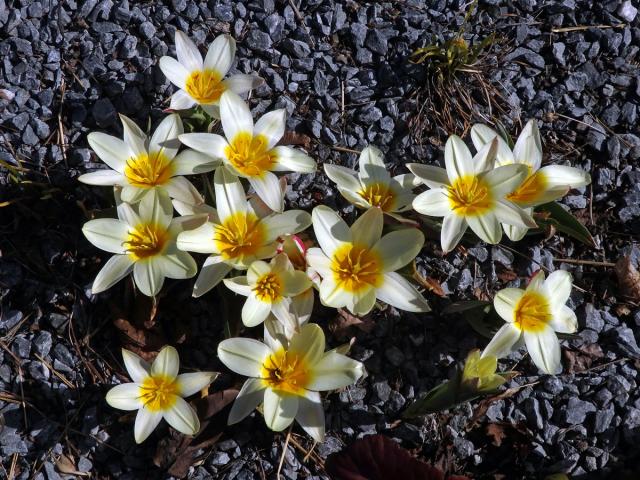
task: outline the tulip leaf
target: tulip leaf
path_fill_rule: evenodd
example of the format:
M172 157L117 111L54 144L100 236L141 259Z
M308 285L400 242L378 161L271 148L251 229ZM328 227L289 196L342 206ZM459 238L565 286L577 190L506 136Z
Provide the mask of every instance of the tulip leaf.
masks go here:
M464 301L454 302L444 308L441 312L443 315L447 315L465 312L470 311L468 310L482 309L486 315L488 311L487 307L491 306L490 302L485 301L473 300L469 301Z
M403 414L403 418L412 418L421 416L429 413L433 413L451 408L459 403L459 387L461 379L461 372L458 370L453 378L433 388L422 397L418 399L405 410Z
M556 228L558 231L562 232L591 247L595 247L595 242L591 234L583 224L578 221L578 219L556 202L550 202L536 208L536 212L545 212L549 216L543 220L538 219L538 223L549 224Z

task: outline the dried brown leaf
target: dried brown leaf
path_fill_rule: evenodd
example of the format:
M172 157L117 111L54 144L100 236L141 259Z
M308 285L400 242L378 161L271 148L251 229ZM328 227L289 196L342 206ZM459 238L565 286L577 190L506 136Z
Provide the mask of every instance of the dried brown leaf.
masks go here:
M446 298L447 296L442 287L440 283L436 280L428 276L424 277L416 270L415 271L413 277L418 283L429 291L441 297Z
M57 469L60 473L74 475L82 475L82 473L78 471L75 463L73 459L69 456L65 454L61 454L58 458L55 463Z
M594 344L585 345L575 350L563 350L563 354L567 368L567 373L577 373L585 371L589 369L595 361L604 357L604 353L599 345L594 343Z
M312 141L310 137L306 135L297 133L292 131L286 131L282 139L278 144L285 145L292 145L301 146L307 150L310 150L312 146Z
M353 329L357 329L367 333L371 332L375 324L370 315L366 315L362 317L356 316L344 309L338 309L338 315L329 322L329 329L336 338L342 340L350 339L352 336Z
M491 439L492 444L498 447L501 446L502 442L506 435L506 434L502 425L497 423L490 423L486 425L486 432L487 436Z
M634 301L640 301L640 274L633 264L631 258L628 256L622 256L616 263L615 270L620 288L623 294L624 295L630 298Z

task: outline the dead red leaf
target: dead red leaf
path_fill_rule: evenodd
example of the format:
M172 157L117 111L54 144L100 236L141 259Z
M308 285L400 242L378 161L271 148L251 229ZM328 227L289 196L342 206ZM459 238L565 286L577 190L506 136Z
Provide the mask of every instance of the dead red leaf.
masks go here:
M624 295L630 298L634 301L640 301L640 274L633 264L632 259L628 256L622 256L616 263L615 268L615 272L617 276L619 285L621 290Z
M486 426L486 432L487 436L491 438L492 444L498 447L502 444L502 441L506 435L504 429L500 424L495 423L491 423Z
M471 480L466 476L447 476L440 470L414 457L405 449L384 435L369 435L355 442L340 452L332 454L328 457L325 463L325 470L332 480L387 480L391 479L414 480Z
M353 329L357 329L367 333L371 332L375 324L370 315L366 315L362 317L356 316L344 309L338 309L338 315L329 322L329 329L336 338L340 340L345 340L351 338Z
M589 369L595 361L604 357L604 353L598 344L588 344L590 345L583 346L575 350L563 350L563 354L567 368L567 373L577 373L585 371Z

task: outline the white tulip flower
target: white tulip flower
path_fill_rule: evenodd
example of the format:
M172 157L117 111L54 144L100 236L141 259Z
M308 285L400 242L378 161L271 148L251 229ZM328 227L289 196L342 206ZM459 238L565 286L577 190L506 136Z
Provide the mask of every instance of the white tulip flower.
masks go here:
M222 128L225 136L209 133L192 133L179 135L180 141L191 148L223 161L228 168L236 175L247 179L257 194L272 211L282 212L284 204L284 195L277 177L273 172L284 171L292 171L304 173L314 172L317 164L305 153L287 146L276 146L285 133L286 121L286 110L280 109L266 113L254 124L250 110L243 100L233 92L225 92L220 99L220 112Z
M244 419L262 402L264 416L267 426L274 431L281 431L288 427L295 419L316 442L324 441L325 426L324 413L319 391L339 389L355 383L364 374L364 365L333 350L325 353L325 338L322 329L314 324L305 324L285 345L274 339L268 345L253 339L235 338L224 340L218 345L218 357L231 370L241 375L251 377L244 383L234 403L227 423L234 424Z
M507 323L498 330L483 352L483 356L492 355L499 358L507 355L518 341L523 339L531 358L538 368L548 374L558 374L561 370L561 355L559 342L555 332L564 333L574 333L577 329L577 319L575 314L566 304L571 292L572 284L571 275L565 271L560 270L553 272L545 281L545 274L541 271L535 275L526 289L508 288L499 291L494 298L494 309Z
M197 266L191 255L176 248L176 240L179 234L185 230L197 227L205 221L206 215L172 218L173 210L171 202L166 193L154 192L144 196L135 209L127 203L122 203L117 207L118 219L108 218L95 219L85 223L82 229L84 235L93 245L101 249L115 254L103 267L93 282L92 293L96 294L109 288L133 271L134 282L142 293L148 296L155 296L160 291L165 278L182 279L193 277L197 271Z
M195 105L199 105L211 116L219 118L219 101L222 94L226 91L232 91L238 94L245 93L263 84L263 79L257 76L244 74L236 74L225 78L233 63L236 50L235 40L230 35L219 35L210 45L204 61L197 47L186 34L176 30L175 41L177 60L168 56L163 56L159 62L160 69L171 82L180 89L171 96L170 109L175 110L189 109Z
M501 223L534 229L537 225L531 216L504 197L520 185L527 175L527 168L523 165L508 165L494 168L497 141L486 144L473 158L468 148L458 136L452 135L448 140L445 147L445 159L446 169L420 164L408 164L407 167L430 188L416 197L413 202L413 208L421 214L438 217L444 217L441 233L441 245L445 253L451 251L459 242L468 227L479 237L487 243L495 244L499 242L502 236Z
M164 118L150 138L128 117L120 115L124 132L124 140L103 133L95 132L90 133L87 138L89 144L99 158L109 166L112 170L100 170L81 175L78 180L87 184L103 186L122 186L122 200L129 203L137 203L147 191L158 189L165 190L170 197L192 204L194 187L183 175L187 175L212 171L220 164L219 160L193 150L186 150L178 154L180 144L178 137L183 131L182 121L176 113Z
M316 238L321 248L310 248L307 252L307 262L322 278L319 288L321 303L336 308L346 307L354 315L363 315L371 311L377 298L399 309L415 312L426 312L430 310L426 301L422 296L405 278L395 271L405 266L415 258L423 246L424 236L419 230L412 228L395 231L382 236L383 224L383 214L380 208L372 207L359 217L350 228L334 211L325 206L317 206L312 213L313 226Z
M241 295L248 297L242 309L242 320L245 326L252 327L264 322L271 312L283 325L292 324L294 320L290 311L292 302L291 298L311 288L312 284L304 272L295 270L288 258L283 252L273 258L270 263L261 260L255 261L250 265L246 275L224 280L225 285L231 290ZM292 327L297 329L297 324Z
M276 256L278 245L278 240L281 236L298 232L308 227L311 223L310 214L301 210L292 210L260 217L248 202L240 180L224 166L218 168L214 175L214 188L216 200L216 218L191 231L186 231L178 236L177 244L179 249L194 252L211 254L206 260L195 284L193 295L198 298L215 286L233 269L247 270L254 261Z
M411 209L411 204L415 196L411 191L415 184L415 178L413 174L407 174L391 177L385 166L382 152L378 148L370 146L362 151L359 158L359 172L341 166L325 164L324 169L326 174L337 186L342 196L355 205L362 208L379 207L385 213L394 214Z
M522 164L528 166L528 175L521 185L507 195L506 199L523 208L528 214L532 214L534 207L556 200L564 196L570 189L588 185L591 181L590 174L578 168L561 165L550 165L541 167L543 153L541 144L540 133L535 120L529 120L516 142L512 151L502 137L488 126L481 124L474 125L471 130L471 138L476 149L480 150L488 143L497 138L498 144L496 160L498 165ZM527 232L526 228L511 225L503 224L504 231L511 240L516 241L522 239Z
M219 374L212 372L197 372L178 375L179 367L179 355L173 346L164 346L151 365L134 353L124 349L122 351L125 367L133 382L118 385L109 390L106 396L107 403L114 408L127 411L138 410L134 428L135 443L142 443L153 431L163 418L175 429L186 435L194 435L200 430L200 423L196 412L184 399L207 387Z

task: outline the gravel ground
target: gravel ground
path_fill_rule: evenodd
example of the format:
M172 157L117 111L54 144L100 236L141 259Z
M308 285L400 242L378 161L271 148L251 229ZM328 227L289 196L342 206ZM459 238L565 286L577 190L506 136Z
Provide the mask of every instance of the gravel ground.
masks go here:
M103 398L110 385L124 381L117 324L130 300L131 287L124 283L97 297L90 295L90 284L106 257L82 238L80 227L91 210L111 207L109 189L83 187L75 177L100 165L87 147L86 134L96 130L120 134L117 112L130 115L143 126L158 121L173 89L156 64L161 55L174 55L173 35L176 28L186 31L203 48L221 31L238 39L237 71L259 73L267 82L252 94L251 104L256 115L276 107L289 110L288 128L298 134L318 161L352 166L357 156L335 147L358 150L370 143L382 147L393 172L402 173L406 162L442 163L442 147L448 133L432 126L417 140L408 125L420 106L413 93L425 81L422 70L406 61L407 54L435 39L449 39L463 23L465 2L456 0L373 2L314 0L299 2L282 0L133 2L112 0L49 2L0 0L0 160L21 170L0 170L0 202L12 202L0 209L0 315L0 475L53 480L73 471L96 478L163 478L163 470L152 465L159 441L169 430L163 425L140 447L133 440L132 417L107 406ZM598 247L590 249L562 235L529 237L517 245L468 244L443 258L436 239L430 237L418 261L419 268L440 283L450 299L429 296L435 313L426 315L400 313L391 308L374 314L371 331L357 331L353 356L365 362L369 376L358 385L326 397L328 436L309 459L304 456L312 442L300 435L288 447L282 470L284 478L325 478L321 460L361 436L383 432L426 459L475 478L535 478L548 473L567 472L574 478L609 478L640 463L640 394L638 389L640 308L621 295L611 264L625 254L640 262L640 133L638 129L640 24L632 2L587 0L482 0L466 31L469 38L495 31L507 40L504 60L485 75L502 93L510 107L497 118L514 134L532 117L539 121L548 162L570 164L591 171L593 185L570 193L563 201L593 232ZM501 363L522 373L509 386L527 385L512 396L495 401L482 416L477 402L416 421L399 421L401 411L416 397L446 379L459 359L486 342L459 317L442 317L437 313L452 300L490 298L497 289L518 284L541 267L570 270L577 286L570 300L580 322L579 337L564 343L565 374L540 377L528 357L515 353ZM192 300L190 281L166 286L150 344L176 343L185 368L225 371L214 355L223 327L216 293ZM190 478L274 478L285 437L268 431L257 414L228 430L189 472ZM351 220L355 214L321 172L314 175L290 175L289 207L310 209L321 202L340 210ZM215 390L235 386L239 380L227 372L214 384ZM331 310L318 309L318 323L331 322ZM560 258L582 259L588 263L562 263ZM489 113L478 109L476 121Z

